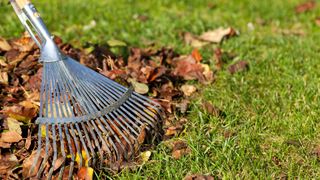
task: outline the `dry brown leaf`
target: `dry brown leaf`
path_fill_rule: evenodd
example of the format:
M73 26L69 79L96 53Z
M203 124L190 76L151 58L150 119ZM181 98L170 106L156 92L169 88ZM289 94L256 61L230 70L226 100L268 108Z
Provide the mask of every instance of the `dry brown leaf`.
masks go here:
M5 175L6 174L11 173L12 168L14 168L17 164L18 166L18 161L17 157L13 154L4 154L6 155L1 155L0 158L0 177L1 179L1 175Z
M239 61L233 64L228 67L228 71L232 74L239 72L241 72L249 69L249 63L246 61L242 61L244 60L240 61Z
M184 178L184 180L214 180L214 177L209 175L193 174L195 175L189 175Z
M218 49L215 49L214 53L215 61L215 66L217 70L221 70L223 65L222 56L222 50L220 48L216 48Z
M9 131L13 131L18 133L20 136L22 133L22 131L20 125L21 125L23 124L15 119L9 117L6 119L9 130Z
M38 170L39 170L40 165L42 160L42 158L45 152L44 150L41 150L40 156L38 160L36 165L35 166L33 171L31 172L30 173L31 168L37 157L37 151L33 151L30 156L26 158L23 162L22 167L22 174L24 178L32 177L36 175Z
M182 56L177 60L176 67L173 72L174 75L183 77L186 80L192 80L197 79L204 82L203 69L200 63L196 63L196 60L191 56Z
M0 84L8 85L8 79L9 81L8 74L7 72L0 72Z
M53 167L53 169L54 171L61 167L61 166L64 162L65 158L62 156L61 156L58 158L57 159Z
M139 145L143 143L145 141L146 135L146 126L145 125L141 127L141 130L139 135L137 139L139 144Z
M309 11L310 11L316 7L316 1L312 0L310 1L308 1L304 3L300 4L295 7L295 12L298 14L303 13Z
M0 51L8 51L12 49L11 45L3 38L0 37Z
M191 153L191 149L188 146L184 141L177 141L173 143L172 157L177 160L178 159L179 159L183 156L187 155Z
M11 42L13 47L14 48L20 51L21 52L28 52L32 50L35 46L35 42L30 38L32 37L25 36L17 39L16 39Z
M1 135L0 141L7 143L14 143L19 142L22 138L22 136L18 133L14 131L8 131L6 132L2 132Z
M39 107L33 103L29 101L22 101L24 102L20 102L19 105L12 106L10 107L6 107L3 109L3 113L19 121L21 121L25 123L29 123L31 119L35 118L37 115Z
M211 104L210 102L204 101L202 105L203 106L203 110L204 108L207 112L208 113L216 117L224 116L223 115L224 113L217 107Z
M183 37L186 44L191 46L195 48L200 48L204 46L209 44L209 42L205 42L201 40L200 40L196 37L190 33L188 32L187 32L183 34Z
M92 180L93 178L93 174L94 170L90 167L81 167L77 174L77 178L80 180Z
M199 38L200 39L204 41L212 42L213 43L220 43L224 38L229 37L235 36L237 34L235 30L234 29L230 27L228 28L224 28L220 27L220 28L214 30L208 31L202 34Z
M202 73L204 77L204 79L201 79L200 82L204 84L210 84L214 79L213 70L212 72L208 64L201 64L201 65L203 69L203 73Z
M195 91L196 93L197 88L193 85L189 85L185 84L186 85L182 85L181 88L181 89L185 96L191 96Z
M1 142L0 140L0 148L10 148L11 147L11 143Z
M31 135L30 130L28 130L28 134L25 142L25 148L28 150L30 148L31 144Z

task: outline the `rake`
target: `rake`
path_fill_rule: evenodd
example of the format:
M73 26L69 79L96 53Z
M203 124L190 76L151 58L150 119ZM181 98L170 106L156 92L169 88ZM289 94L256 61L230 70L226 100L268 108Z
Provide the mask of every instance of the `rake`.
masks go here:
M43 65L43 70L41 87L40 92L40 103L39 116L36 121L38 128L38 134L37 151L33 154L34 160L29 172L28 177L63 178L71 179L74 173L82 167L94 167L94 169L105 167L113 163L132 158L135 153L139 149L139 145L144 141L145 134L156 137L163 114L160 106L153 101L139 94L134 92L132 87L127 88L84 66L61 52L44 24L39 14L29 0L10 0L13 7L20 20L41 51L39 60Z

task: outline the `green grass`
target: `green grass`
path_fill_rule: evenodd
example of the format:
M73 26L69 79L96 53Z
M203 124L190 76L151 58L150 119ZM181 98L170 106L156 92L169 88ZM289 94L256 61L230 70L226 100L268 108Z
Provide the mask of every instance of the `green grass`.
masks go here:
M210 86L202 87L201 95L192 103L186 129L177 139L182 139L187 141L193 153L178 160L173 160L164 142L160 143L152 152L152 160L133 171L126 170L109 178L122 179L181 179L189 174L197 173L210 174L225 179L271 179L278 178L284 175L291 179L295 178L308 179L320 177L320 165L319 160L312 152L320 143L319 105L320 101L320 73L319 69L320 49L320 34L319 27L315 25L314 20L320 13L319 5L314 11L298 15L294 11L294 7L302 1L296 0L289 1L269 0L254 1L250 0L227 1L221 0L214 1L216 8L208 9L209 0L110 0L106 1L72 0L57 0L49 3L43 0L34 1L35 5L42 14L50 30L64 40L80 46L87 42L98 43L105 43L112 38L127 42L131 46L143 47L154 41L158 47L164 46L173 48L180 53L190 53L193 48L184 44L179 34L183 32L191 32L197 34L222 26L226 27L231 26L240 31L240 36L228 40L220 46L223 50L237 54L237 59L249 60L250 68L248 72L231 75L224 70L217 74L217 81ZM0 8L2 13L0 35L7 38L17 37L21 34L22 28L9 6L3 4ZM226 114L226 119L220 119L206 114L200 105L203 99L211 102L222 109ZM200 50L204 56L205 62L213 64L212 56L213 50L218 45L213 45ZM285 35L281 33L281 29L291 29L297 26L305 32L305 36ZM92 30L84 30L83 27L93 20L98 24ZM223 135L225 131L231 131L236 134L232 137L226 139ZM145 22L135 19L139 15L146 15L149 19ZM251 32L246 24L250 22L254 24L255 29ZM265 20L264 26L258 23L259 19ZM301 143L287 143L292 141Z

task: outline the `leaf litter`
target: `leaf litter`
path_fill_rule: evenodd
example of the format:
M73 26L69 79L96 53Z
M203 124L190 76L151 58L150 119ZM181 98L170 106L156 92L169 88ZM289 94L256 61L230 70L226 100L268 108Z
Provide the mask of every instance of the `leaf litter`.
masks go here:
M194 94L199 93L198 86L210 84L215 80L215 72L211 66L217 66L216 70L223 69L221 48L215 51L215 62L204 63L202 54L198 48L194 48L189 54L180 55L170 48L156 48L152 45L146 48L129 48L126 43L116 40L110 40L107 45L100 45L90 44L80 48L74 48L71 44L63 43L60 38L55 37L55 41L63 52L75 59L79 59L79 62L121 84L127 86L131 84L138 93L147 95L162 105L167 115L162 128L159 132L162 136L162 140L167 140L179 135L185 128L185 124L189 121L184 117L187 113ZM4 158L0 165L1 178L11 177L22 178L31 177L35 174L28 174L36 153L37 129L34 123L39 111L40 87L42 72L42 65L38 63L39 51L28 35L24 35L20 38L6 40L0 37L0 120L1 124L0 139L0 149L1 157L15 156L17 158ZM115 173L124 168L133 168L147 162L151 157L150 144L145 142L150 142L145 130L142 130L134 147L136 155L132 162L123 160L114 164L110 164L111 172ZM231 37L237 34L233 28L220 29L209 31L197 37L189 33L189 44L194 47L193 41L197 40L201 45L211 43L219 43L224 39ZM172 157L178 159L192 152L184 141L173 142ZM93 168L85 166L79 167L77 173L72 176L79 179L93 179ZM126 57L114 54L110 49L126 47L129 51ZM66 161L59 154L52 175L56 177L56 170ZM206 109L214 116L222 113L213 107L207 105ZM189 80L201 82L200 84L190 85ZM69 168L66 166L63 177L67 176ZM52 153L52 147L49 147L49 154ZM234 70L243 69L241 65ZM48 171L49 162L44 171ZM42 138L47 137L44 132ZM175 115L179 112L180 118ZM143 153L138 153L140 148Z

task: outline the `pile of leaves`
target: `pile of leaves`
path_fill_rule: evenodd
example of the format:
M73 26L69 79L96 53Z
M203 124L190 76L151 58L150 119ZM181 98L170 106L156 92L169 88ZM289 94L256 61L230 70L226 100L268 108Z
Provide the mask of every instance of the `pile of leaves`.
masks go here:
M222 68L224 52L219 48L215 49L214 54L214 60L211 65L203 63L203 59L201 54L196 47L190 54L180 55L168 48L157 49L152 46L145 48L131 48L125 47L128 51L128 56L124 57L114 54L110 49L110 45L91 45L81 48L74 48L71 44L63 43L61 39L56 37L55 41L63 52L90 68L121 84L131 84L136 92L146 95L158 102L163 108L167 114L164 124L162 139L166 140L179 134L183 129L187 119L185 118L177 118L177 113L182 117L187 112L190 101L197 89L196 85L191 85L189 81L197 81L203 84L210 84L215 80L214 72ZM37 138L37 129L34 123L39 111L39 96L42 71L42 66L38 61L40 51L30 37L25 35L20 38L8 40L0 38L0 125L1 129L0 134L0 177L5 179L9 177L19 179L27 174L32 163L27 159L30 155L35 153ZM236 35L236 31L231 28L210 31L199 37L189 34L185 36L186 44L203 42L204 44L221 42L224 39ZM183 155L190 153L190 150L185 142L174 142L172 149L173 149L172 156L176 159ZM248 63L244 61L240 61L235 64L230 66L229 70L231 74L248 68ZM92 169L80 169L76 176L80 179L85 176L92 176ZM220 115L220 111L210 103L206 102L205 108L212 113ZM136 161L143 161L150 156L150 152L146 151L146 153L142 153Z

